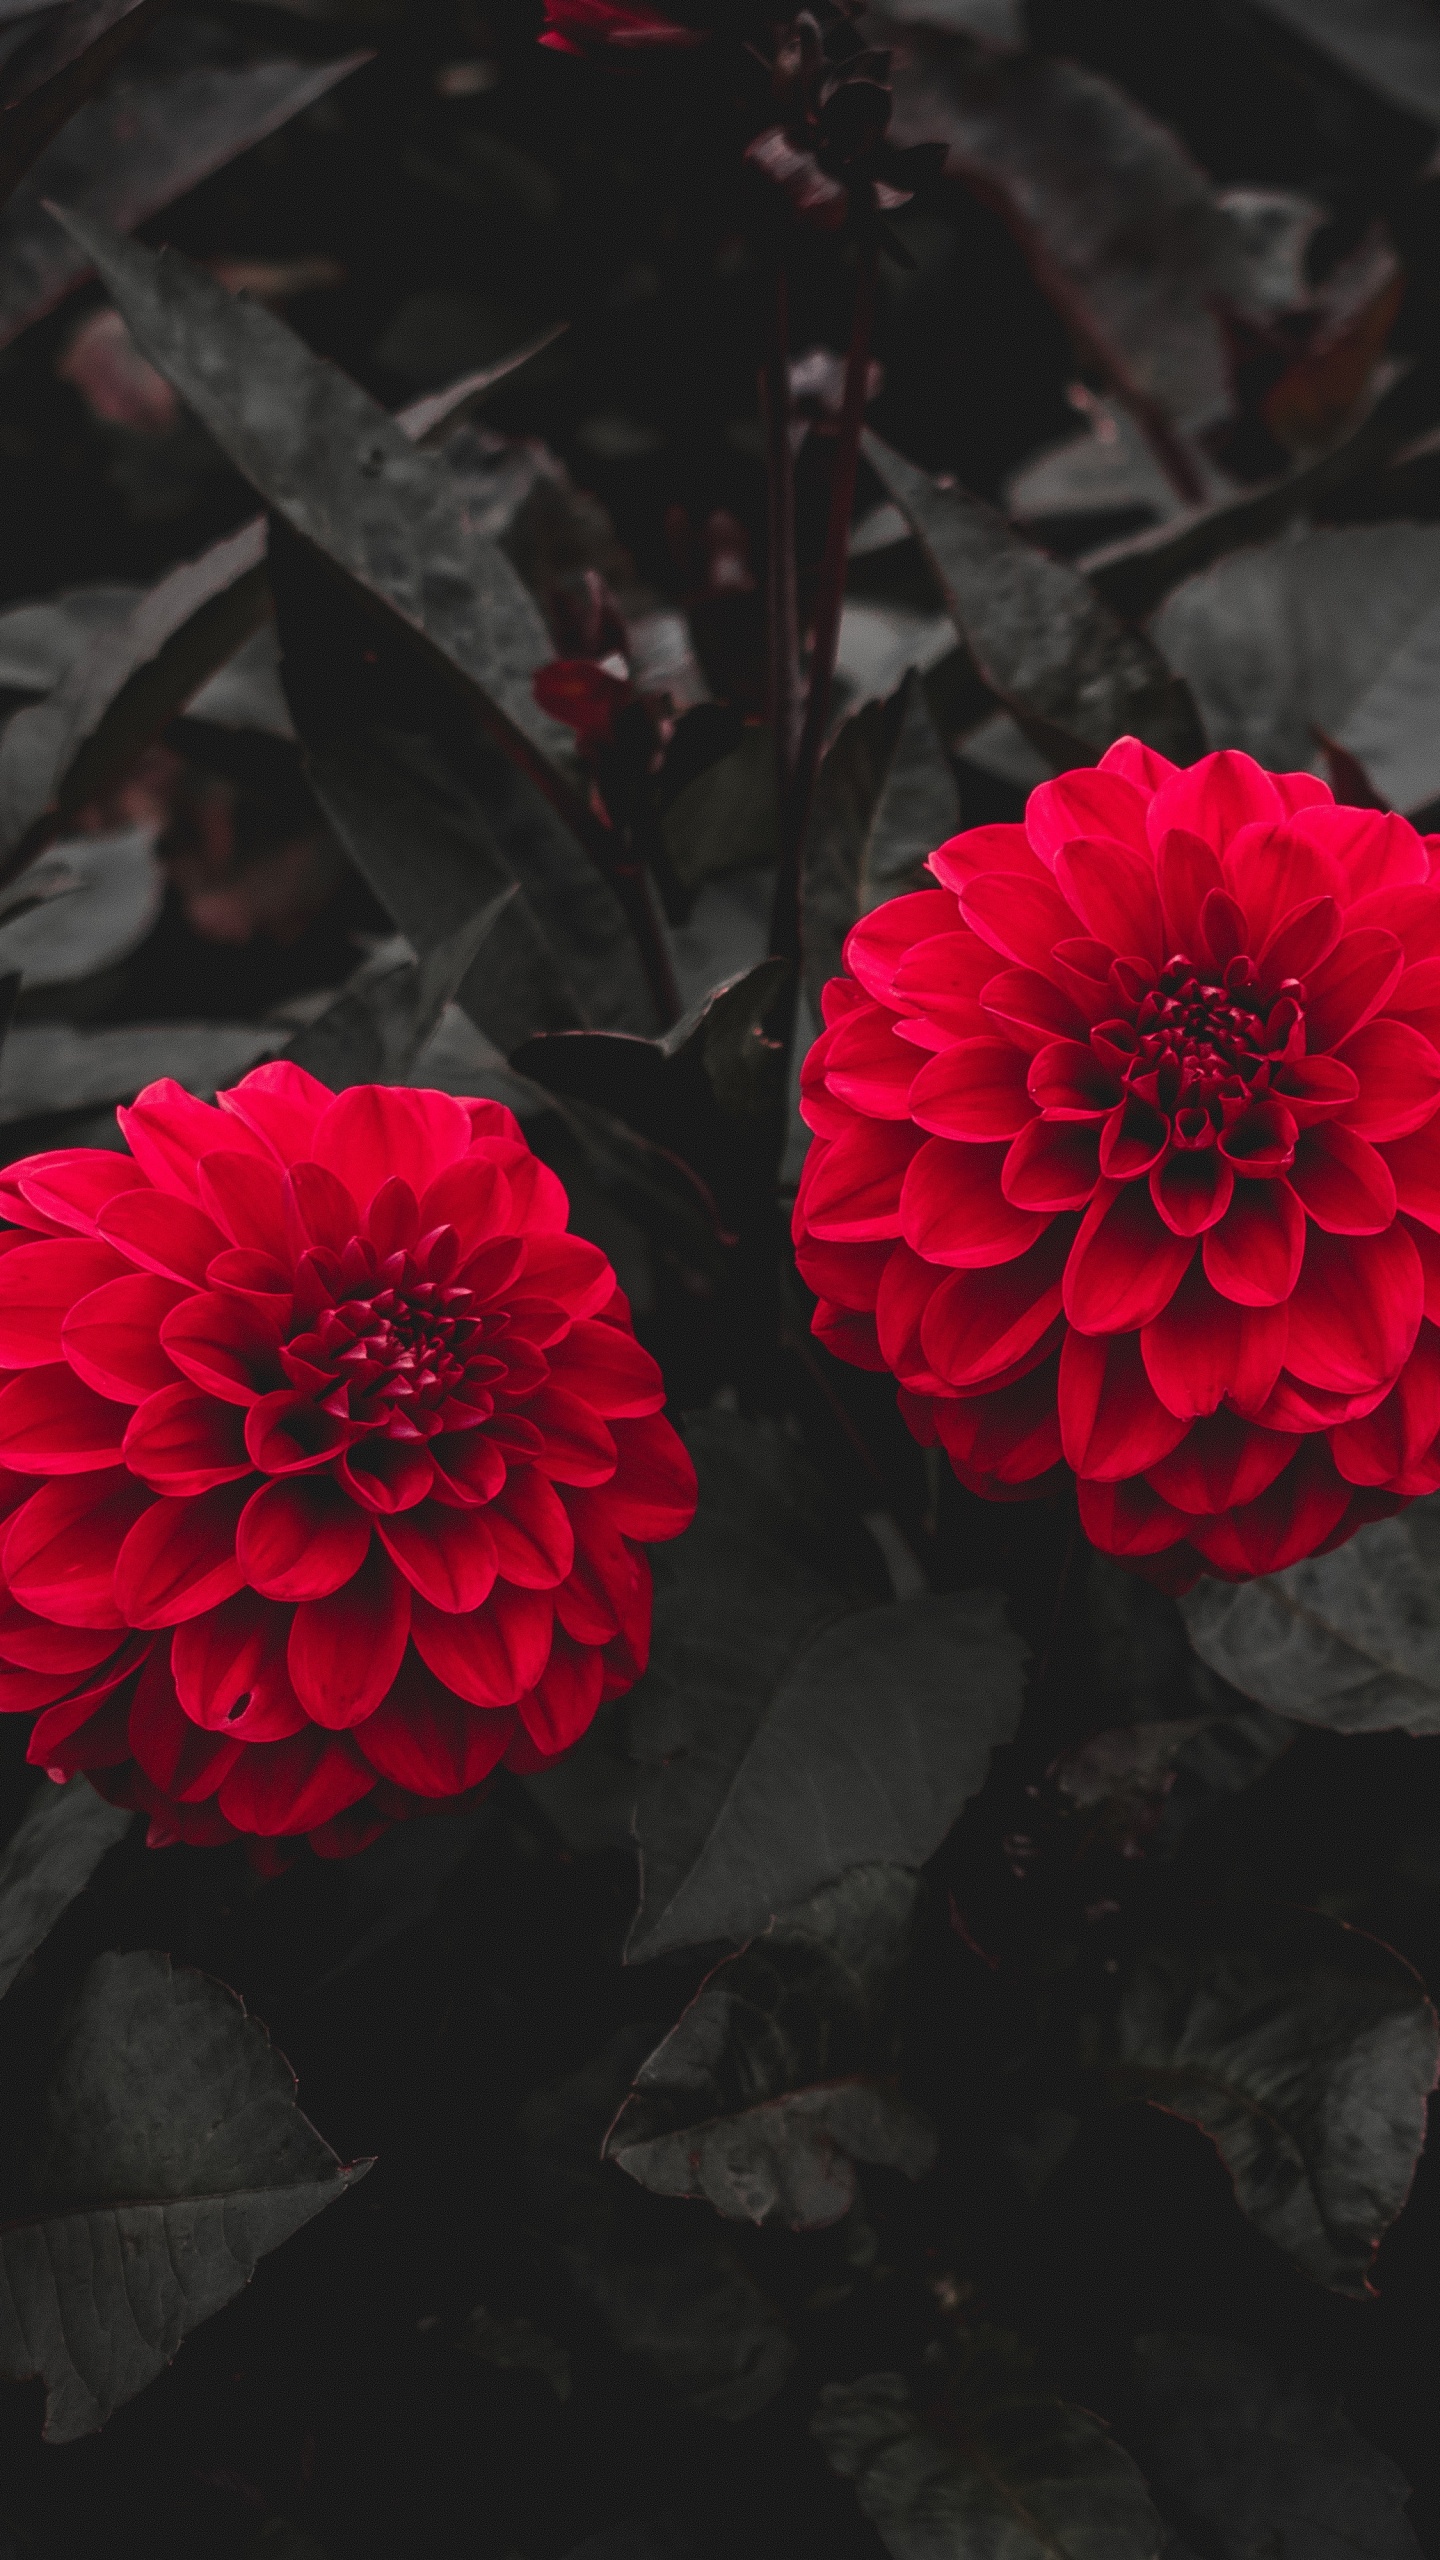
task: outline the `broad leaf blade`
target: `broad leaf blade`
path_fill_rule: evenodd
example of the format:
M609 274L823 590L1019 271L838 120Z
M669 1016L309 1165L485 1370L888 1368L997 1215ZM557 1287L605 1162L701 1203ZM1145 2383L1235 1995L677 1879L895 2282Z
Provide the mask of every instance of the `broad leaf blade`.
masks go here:
M940 488L931 476L867 432L864 451L887 491L911 525L935 572L956 628L993 691L1054 753L1071 763L1090 760L1122 734L1134 734L1181 763L1195 760L1206 744L1189 694L1151 642L1121 623L1078 572L1044 554L1011 530L998 513L960 488Z
M645 2060L605 2142L606 2155L657 2194L706 2198L724 2218L763 2221L773 2216L801 2230L841 2220L856 2200L856 2161L897 2168L916 2178L934 2164L936 2137L927 2120L872 2076L886 2066L885 2014L910 1935L917 1879L903 1869L861 1867L776 1919L746 1950L717 1967L665 2041Z
M1336 1551L1240 1585L1202 1579L1180 1604L1191 1640L1204 1663L1243 1694L1290 1718L1347 1733L1400 1729L1414 1735L1440 1734L1440 1496L1418 1501L1394 1519L1371 1524Z
M1201 1923L1145 1951L1124 1980L1107 2083L1113 2097L1145 2099L1197 2124L1212 2139L1229 2169L1241 2209L1307 2273L1338 2292L1364 2296L1375 2249L1406 2201L1425 2136L1428 2097L1435 2084L1440 2026L1413 1970L1387 1946L1319 1915L1249 1909L1207 1928Z
M292 1041L283 1053L334 1090L362 1082L402 1083L412 1079L409 1072L484 949L503 927L508 909L520 893L513 887L501 890L451 934L434 942L420 962L404 962L380 973L364 973Z
M37 1950L66 1907L82 1891L108 1850L124 1837L134 1818L132 1812L109 1805L82 1776L61 1787L46 1783L30 1804L21 1823L0 1854L0 1997L7 1991L30 1956Z
M1129 2433L1164 2511L1210 2560L1248 2560L1267 2549L1300 2560L1418 2560L1422 2549L1404 2512L1410 2488L1396 2466L1353 2428L1337 2406L1303 2372L1280 2370L1255 2347L1204 2335L1154 2334L1136 2341L1136 2416Z
M1423 0L1257 0L1257 6L1336 62L1354 78L1408 116L1420 116L1440 126L1440 27Z
M0 2241L0 2373L15 2381L41 2375L48 2388L46 2439L59 2444L91 2432L160 2373L188 2333L241 2290L260 2259L337 2198L368 2163L347 2169L298 2111L290 2067L232 1994L200 1974L174 1971L165 1955L104 1955L91 1967L58 2028L45 2087L36 2097L20 2191L7 2198Z
M972 2369L921 2414L902 2376L884 2373L825 2386L812 2427L833 2469L853 2483L858 2502L893 2560L1154 2560L1163 2531L1138 2469L1096 2417L1042 2395L1022 2372L991 2381L983 2346Z
M868 703L843 724L818 775L805 849L804 954L806 988L817 1014L822 986L841 970L844 941L853 923L887 898L922 884L924 856L958 830L961 812L953 770L936 731L919 676L912 670L889 701Z

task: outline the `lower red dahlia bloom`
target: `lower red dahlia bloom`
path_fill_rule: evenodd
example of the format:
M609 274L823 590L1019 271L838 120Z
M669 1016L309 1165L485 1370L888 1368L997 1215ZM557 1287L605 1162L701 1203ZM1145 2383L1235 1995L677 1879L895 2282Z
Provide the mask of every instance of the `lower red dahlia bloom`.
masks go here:
M131 1155L81 1149L34 1156L0 1174L0 1361L0 1708L37 1714L28 1757L58 1777L84 1770L112 1800L149 1811L151 1842L306 1834L323 1855L360 1848L392 1820L480 1785L497 1764L532 1771L575 1741L604 1697L627 1689L646 1664L650 1624L649 1570L636 1542L674 1536L693 1516L694 1470L661 1411L665 1390L602 1253L566 1231L567 1198L502 1106L413 1089L359 1086L336 1095L292 1064L273 1063L207 1106L167 1080L119 1114Z
M930 856L936 886L878 907L853 930L803 1077L803 1110L814 1134L795 1210L800 1270L820 1299L814 1329L842 1358L895 1373L911 1431L944 1446L962 1483L1000 1499L1030 1496L1068 1467L1089 1538L1180 1589L1202 1569L1235 1580L1281 1568L1440 1485L1440 849L1398 817L1342 805L1310 774L1270 775L1241 753L1214 753L1187 771L1124 739L1093 769L1073 771L1031 793L1024 824L979 826Z

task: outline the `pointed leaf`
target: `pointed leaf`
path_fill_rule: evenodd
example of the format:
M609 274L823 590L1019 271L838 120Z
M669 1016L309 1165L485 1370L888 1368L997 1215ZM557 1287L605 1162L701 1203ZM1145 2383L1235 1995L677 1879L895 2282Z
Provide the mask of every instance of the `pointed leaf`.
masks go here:
M127 1810L109 1805L82 1776L61 1787L45 1782L31 1802L19 1826L0 1854L0 1997L6 1991L72 1900L82 1891L108 1850L124 1837L135 1817Z

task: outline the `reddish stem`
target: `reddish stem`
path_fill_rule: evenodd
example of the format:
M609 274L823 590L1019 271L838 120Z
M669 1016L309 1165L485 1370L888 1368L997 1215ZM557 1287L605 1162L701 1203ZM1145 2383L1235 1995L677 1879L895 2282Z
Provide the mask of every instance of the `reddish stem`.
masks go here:
M786 808L792 785L799 734L800 662L796 546L794 464L789 363L788 279L783 261L777 257L760 388L766 440L768 499L767 617L769 709L774 739L777 813Z

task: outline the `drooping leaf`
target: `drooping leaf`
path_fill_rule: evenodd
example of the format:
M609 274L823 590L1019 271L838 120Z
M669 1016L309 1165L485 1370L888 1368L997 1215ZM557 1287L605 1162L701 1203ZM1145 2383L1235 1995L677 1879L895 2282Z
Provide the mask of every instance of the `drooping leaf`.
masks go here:
M1209 2560L1246 2560L1270 2550L1289 2560L1420 2560L1421 2546L1404 2512L1410 2489L1396 2466L1353 2428L1338 2406L1301 2371L1279 2369L1252 2345L1194 2334L1153 2334L1136 2340L1135 2416L1129 2435L1164 2512Z
M1044 554L1010 528L996 511L958 487L941 488L930 476L867 432L864 449L881 482L911 525L939 581L955 626L992 690L1041 743L1067 762L1089 761L1121 734L1134 734L1180 762L1193 761L1205 747L1189 692L1149 640L1122 624L1077 572Z
M217 1021L165 1021L81 1030L60 1022L29 1023L10 1031L0 1052L0 1125L127 1101L160 1076L170 1076L196 1094L212 1093L285 1044L284 1027Z
M1336 1551L1239 1585L1202 1579L1180 1604L1191 1640L1202 1661L1243 1694L1290 1718L1347 1733L1399 1729L1419 1736L1440 1733L1440 1496L1417 1501L1395 1519L1370 1524Z
M843 724L818 775L805 849L803 946L806 988L817 1014L821 989L840 969L844 939L857 919L888 898L920 884L926 855L958 830L961 812L953 770L939 739L918 675L912 670L888 701L868 703Z
M107 75L116 61L171 6L171 0L69 0L69 4L47 15L20 49L9 57L0 78L0 205L7 201L27 169Z
M943 2382L928 2377L922 2406L898 2373L878 2373L823 2388L812 2427L834 2471L853 2482L857 2501L893 2560L1045 2560L1157 2560L1163 2531L1139 2470L1095 2416L1044 2395L1012 2344L980 2334L958 2372Z
M420 961L405 961L373 973L364 972L288 1044L284 1054L335 1090L355 1083L404 1083L450 1002L504 922L507 909L520 893L514 886L504 889L447 936L430 944Z
M535 703L530 679L554 653L538 609L498 544L477 534L441 458L411 444L398 424L345 375L313 355L275 313L239 299L172 250L154 254L87 216L64 212L63 226L93 261L138 343L277 515L336 568L367 602L398 622L460 687L473 712L562 809L583 842L595 833L580 795L550 760L568 750L568 734Z
M1361 84L1403 112L1440 125L1440 29L1424 0L1257 0L1263 10L1331 58Z
M864 1563L849 1564L836 1527L817 1544L814 1525L830 1507L795 1455L759 1428L710 1414L689 1427L702 1488L697 1521L679 1542L654 1552L655 1614L651 1667L626 1711L632 1751L646 1766L636 1817L643 1895L626 1953L631 1962L710 1940L738 1941L851 1866L879 1862L918 1868L935 1850L963 1805L984 1783L993 1747L1012 1738L1021 1712L1025 1648L1008 1630L998 1594L970 1593L865 1607Z
M149 829L133 829L117 835L75 837L56 845L28 870L0 911L0 972L18 972L26 989L66 985L116 965L140 945L158 921L164 898L164 878Z
M126 1833L134 1818L131 1812L109 1805L82 1777L61 1787L46 1782L32 1800L18 1828L0 1853L0 1997L44 1940L64 1909L84 1888L103 1857Z
M142 224L208 176L309 108L370 57L355 53L320 65L282 58L167 72L134 71L80 108L40 155L0 216L0 349L62 301L90 272L90 253L59 230L47 206L50 201L81 207L87 216L126 230Z
M248 2282L257 2261L340 2196L369 2163L346 2167L299 2112L291 2069L233 1994L201 1974L174 1970L163 1954L104 1955L92 1964L56 2028L44 2085L26 2093L28 2113L0 2229L0 2373L15 2381L41 2375L48 2389L46 2439L61 2444L91 2432L158 2375L192 2329L226 2304Z
M885 2013L909 1938L917 1879L902 1868L858 1867L799 1906L779 1914L750 1946L715 1969L672 2031L645 2062L605 2141L605 2154L657 2195L703 2197L726 2219L779 2220L810 2230L841 2220L855 2203L857 2162L894 2167L915 2178L933 2165L937 2141L928 2120L875 2077L886 2065Z
M1389 1947L1316 1913L1243 1907L1203 1918L1143 1952L1123 1980L1106 2083L1112 2098L1142 2098L1199 2125L1222 2154L1242 2210L1311 2277L1339 2292L1364 2295L1375 2248L1405 2203L1424 2140L1428 2097L1436 2081L1440 2025L1416 1975Z
M1415 810L1440 794L1440 753L1432 707L1440 679L1440 610L1434 599L1440 568L1440 528L1407 522L1322 528L1260 549L1237 552L1173 592L1154 619L1154 633L1170 661L1190 681L1213 745L1242 747L1270 768L1327 770L1317 731L1334 739L1362 765L1388 807Z
M631 2026L618 2034L582 2071L529 2099L520 2118L527 2190L534 2219L570 2282L607 2327L617 2346L649 2367L652 2378L701 2415L737 2423L766 2406L785 2385L796 2351L779 2315L719 2231L641 2191L599 2155L605 2131L656 2034L653 2028Z

